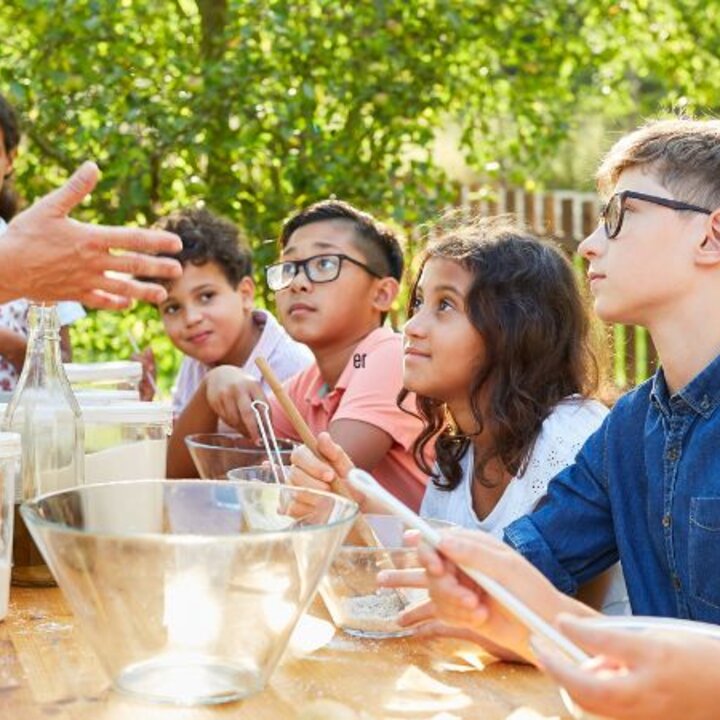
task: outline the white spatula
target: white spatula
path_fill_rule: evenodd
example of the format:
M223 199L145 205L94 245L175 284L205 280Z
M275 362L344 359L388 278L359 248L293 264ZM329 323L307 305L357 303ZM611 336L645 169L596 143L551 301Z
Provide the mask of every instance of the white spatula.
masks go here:
M475 569L464 566L457 566L533 633L546 639L557 647L570 658L578 663L588 660L589 656L508 590L494 579ZM369 496L384 506L386 510L398 516L409 526L419 531L427 543L437 549L441 539L440 534L419 516L386 490L368 472L356 468L349 472L348 480L355 488Z

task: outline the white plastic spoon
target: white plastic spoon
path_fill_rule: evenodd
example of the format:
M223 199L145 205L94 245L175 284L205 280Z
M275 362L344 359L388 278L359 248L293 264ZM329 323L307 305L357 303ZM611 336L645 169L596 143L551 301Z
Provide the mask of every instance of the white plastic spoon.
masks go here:
M578 647L503 586L494 579L475 569L460 565L458 567L485 591L508 610L513 616L533 633L546 639L557 647L570 658L578 663L584 662L591 657ZM387 491L366 471L355 468L349 472L348 481L358 490L364 493L383 505L385 509L401 518L407 525L419 531L427 543L437 549L442 536L418 515Z

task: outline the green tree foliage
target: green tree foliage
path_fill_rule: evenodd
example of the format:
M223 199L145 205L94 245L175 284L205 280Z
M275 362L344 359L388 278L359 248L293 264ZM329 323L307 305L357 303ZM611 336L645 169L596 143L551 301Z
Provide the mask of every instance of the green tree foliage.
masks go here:
M575 93L572 83L557 83L558 76L571 76L583 58L569 59L572 38L583 25L580 16L562 18L560 3L521 0L499 10L495 3L425 0L360 3L318 0L308 2L207 0L167 2L104 2L100 0L9 0L0 11L7 51L2 64L3 84L23 112L30 141L22 179L31 194L47 189L84 157L94 156L106 173L92 204L96 214L109 222L148 221L169 209L199 198L240 221L257 241L275 234L278 221L294 206L335 193L405 222L415 222L434 210L439 177L428 152L434 131L448 115L461 117L466 128L483 130L468 137L474 153L493 160L502 155L540 156L561 133L563 112Z
M717 117L720 113L720 101L716 86L720 63L717 38L720 34L720 4L709 0L663 0L652 2L644 0L620 2L596 2L588 4L582 40L592 53L595 60L584 92L578 93L575 112L569 117L569 136L538 168L536 179L557 187L592 190L594 172L599 158L618 136L650 118L665 114L671 115L686 114Z
M452 189L430 157L433 135L450 117L461 124L468 163L482 171L491 168L516 179L530 175L568 133L578 101L589 96L630 107L640 86L650 100L703 107L714 102L712 79L717 73L718 6L698 0L593 0L521 0L499 4L490 0L295 0L4 0L0 6L0 88L20 109L28 141L19 164L18 185L29 199L54 186L84 158L93 157L102 167L104 179L80 215L95 221L144 224L177 207L200 201L240 223L252 241L258 267L274 258L273 238L283 217L298 206L335 194L408 228L431 217L452 198ZM151 309L142 307L127 319L96 312L74 332L79 358L129 353L123 337L125 325L132 326L161 354L165 374L178 364Z

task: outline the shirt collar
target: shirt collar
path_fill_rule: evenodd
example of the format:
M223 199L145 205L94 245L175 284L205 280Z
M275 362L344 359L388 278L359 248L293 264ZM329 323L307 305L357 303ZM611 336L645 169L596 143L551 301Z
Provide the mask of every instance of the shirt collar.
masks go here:
M653 380L651 392L651 400L666 416L687 407L707 420L720 404L720 356L718 356L685 386L672 396L669 391L662 368L658 370Z
M317 381L310 387L305 399L312 405L319 405L329 396L338 391L345 391L356 369L355 364L355 357L366 353L380 341L386 337L394 335L394 330L389 327L383 326L374 330L362 339L355 348L334 387L330 388L318 373Z

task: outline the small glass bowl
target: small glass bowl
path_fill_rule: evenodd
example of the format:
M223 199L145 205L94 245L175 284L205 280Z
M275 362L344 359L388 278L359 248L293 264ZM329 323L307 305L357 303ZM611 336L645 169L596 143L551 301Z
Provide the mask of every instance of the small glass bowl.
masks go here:
M262 465L257 465L232 469L227 472L227 478L231 481L258 481L268 483L273 483L277 482L273 469L267 463ZM289 470L290 466L286 464L285 468L286 474ZM282 476L279 482L283 482Z
M366 518L383 546L371 547L343 545L336 555L320 587L321 594L335 625L349 635L365 638L377 639L401 637L413 634L414 628L403 627L398 624L398 615L407 608L428 598L426 589L408 588L395 589L378 587L377 572L389 569L412 569L421 567L416 548L403 546L403 535L406 528L401 520L395 516L366 514ZM442 528L454 527L452 523L436 520L428 520L433 527Z
M236 468L260 465L268 459L267 453L261 443L253 440L239 433L202 433L188 435L185 440L200 477L206 479L225 479L229 470ZM292 441L278 439L278 445L283 464L290 464L290 455L296 444Z

